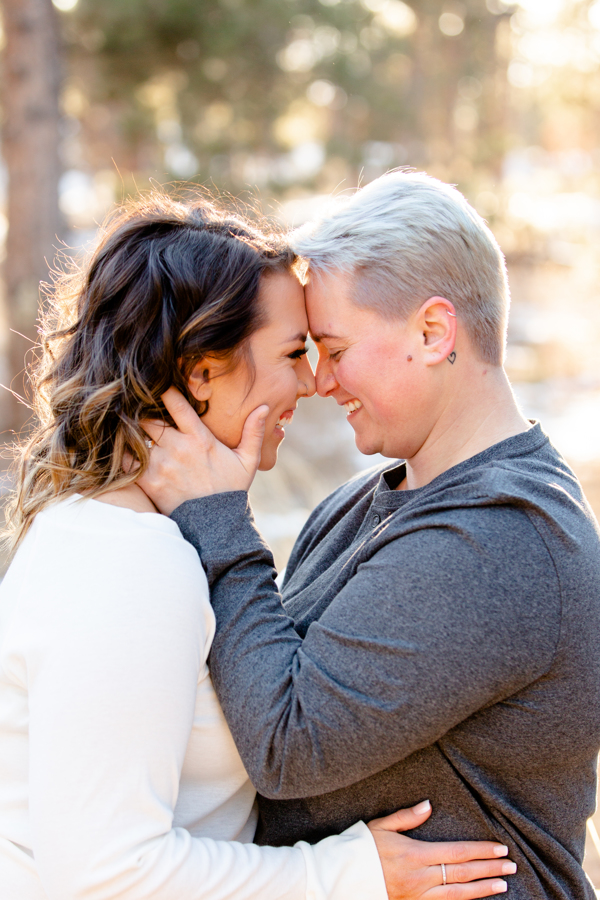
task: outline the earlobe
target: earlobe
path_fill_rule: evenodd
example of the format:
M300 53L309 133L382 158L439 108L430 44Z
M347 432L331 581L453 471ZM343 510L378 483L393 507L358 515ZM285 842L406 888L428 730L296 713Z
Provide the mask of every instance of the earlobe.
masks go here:
M426 354L426 365L436 365L452 357L451 361L453 364L456 358L455 347L457 332L457 317L452 304L443 297L431 297L424 303L421 309L423 337Z
M188 380L188 386L191 394L199 401L208 401L212 394L212 386L210 382L211 375L210 366L206 359L200 359L194 366Z

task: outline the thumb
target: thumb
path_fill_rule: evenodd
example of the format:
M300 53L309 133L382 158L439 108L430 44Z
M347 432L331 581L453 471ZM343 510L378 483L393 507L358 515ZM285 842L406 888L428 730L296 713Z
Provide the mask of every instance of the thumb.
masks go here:
M123 455L122 465L123 471L127 474L129 474L140 468L140 463L134 459L134 457L126 450Z
M432 810L429 800L426 800L409 809L402 809L395 812L388 816L374 820L369 824L375 827L382 830L399 832L413 829L417 827L427 820L431 814Z
M261 452L264 435L266 418L269 412L269 406L263 405L250 413L245 422L240 442L235 451L245 469L249 472L254 473L258 467L260 462Z

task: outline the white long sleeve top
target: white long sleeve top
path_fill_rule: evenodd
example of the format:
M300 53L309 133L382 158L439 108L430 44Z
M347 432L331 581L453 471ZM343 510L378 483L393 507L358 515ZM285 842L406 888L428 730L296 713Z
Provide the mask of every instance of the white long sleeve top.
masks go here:
M215 625L205 574L194 549L182 537L176 524L162 515L137 512L73 496L40 512L20 547L0 589L0 900L283 900L387 900L381 865L370 833L363 822L312 847L301 842L292 848L258 847L250 843L255 829L254 793L220 709L206 665Z

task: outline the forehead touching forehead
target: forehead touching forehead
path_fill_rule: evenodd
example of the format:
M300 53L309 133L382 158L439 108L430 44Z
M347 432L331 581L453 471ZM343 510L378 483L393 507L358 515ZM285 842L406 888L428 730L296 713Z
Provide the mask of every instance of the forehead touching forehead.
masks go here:
M309 272L305 290L309 329L313 339L343 337L356 321L356 307L354 299L353 273L339 270Z
M430 296L443 296L454 304L459 319L479 357L493 365L500 365L503 359L509 296L504 258L495 239L483 220L457 190L424 174L393 172L383 176L340 202L331 214L298 230L291 238L295 251L309 260L309 270L313 278L319 273L346 273L351 275L351 298L356 306L377 309L384 317L405 318Z
M295 340L300 340L304 334L305 341L308 328L304 290L296 276L290 272L279 272L268 273L262 276L259 293L259 302L263 315L263 330L268 328L271 338L289 343Z
M308 320L310 335L317 344L323 342L329 351L347 348L367 339L372 347L387 340L393 334L396 342L405 323L397 317L394 323L373 307L358 307L354 300L353 273L336 271L320 272L310 277L306 289Z

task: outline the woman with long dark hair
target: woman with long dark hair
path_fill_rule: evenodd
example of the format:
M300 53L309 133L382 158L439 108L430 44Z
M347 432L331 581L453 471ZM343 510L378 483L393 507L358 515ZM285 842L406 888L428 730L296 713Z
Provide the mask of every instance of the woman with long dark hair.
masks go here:
M161 516L135 481L147 466L152 443L142 425L150 417L172 424L160 398L170 386L179 388L219 439L237 449L241 467L264 422L261 468L270 469L299 397L314 393L314 377L304 353L307 327L302 286L295 275L296 258L281 236L263 234L238 216L225 214L209 201L179 202L155 194L121 209L110 219L87 268L56 280L42 330L43 356L33 381L38 426L20 453L20 473L8 520L14 558L0 590L0 895L3 900L272 900L359 900L392 897L467 900L496 892L489 882L467 881L501 874L503 848L493 844L426 844L393 834L420 825L430 813L428 802L373 823L357 825L312 847L257 847L251 843L256 823L253 791L217 702L206 664L215 627L205 576L196 553L169 518Z

